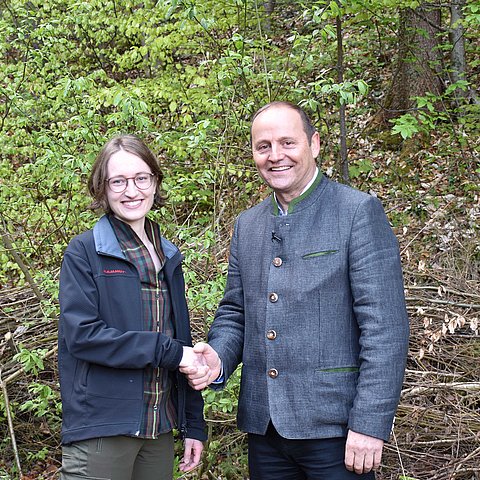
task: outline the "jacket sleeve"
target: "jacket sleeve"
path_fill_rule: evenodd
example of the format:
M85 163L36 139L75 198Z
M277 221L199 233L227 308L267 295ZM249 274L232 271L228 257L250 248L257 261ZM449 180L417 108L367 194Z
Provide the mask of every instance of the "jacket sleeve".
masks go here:
M166 368L172 370L178 368L183 352L181 344L161 333L136 330L132 328L125 328L126 325L140 325L140 321L134 321L126 316L132 315L132 309L128 310L129 298L123 298L124 305L108 305L113 317L107 320L101 317L100 302L113 302L105 288L100 291L96 282L84 243L74 238L65 253L60 274L60 289L59 293L60 313L59 336L63 339L70 354L81 360L109 367L141 369L149 366Z
M237 220L231 242L228 272L225 292L217 310L214 321L209 331L208 337L208 341L212 347L216 350L222 362L224 377L224 383L216 385L210 385L215 389L222 388L229 377L241 362L244 342L244 328L245 324L244 305L244 295L241 274L237 255L238 251L238 238L239 220Z
M191 388L188 384L186 377L178 371L176 373L176 379L178 390L178 427L182 437L195 439L204 442L207 438L205 431L206 424L204 419L203 410L204 404L202 393ZM185 283L181 263L175 270L174 279L170 278L169 286L175 314L177 333L181 338L182 343L188 346L192 346L192 340L190 322L186 297L185 296Z
M405 304L403 279L397 240L391 229L380 202L375 197L367 197L359 205L354 217L349 244L349 272L354 312L360 331L360 370L355 400L349 416L348 428L354 431L386 440L389 438L391 427L400 396L408 349L409 323Z
M184 434L187 438L193 438L204 442L207 438L205 431L206 424L203 413L204 401L201 392L193 390L188 384L184 378L183 380L185 384L184 386L186 393L185 413L186 419L186 428Z

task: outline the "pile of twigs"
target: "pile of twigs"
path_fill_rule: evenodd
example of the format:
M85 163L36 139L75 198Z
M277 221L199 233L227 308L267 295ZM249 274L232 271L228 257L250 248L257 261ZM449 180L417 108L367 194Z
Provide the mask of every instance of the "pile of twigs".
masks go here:
M404 386L391 442L386 447L383 465L378 477L382 480L406 477L423 480L472 480L480 478L480 347L479 324L480 302L479 282L456 278L447 272L439 273L425 269L421 274L405 271L407 303L411 321L410 350ZM41 378L57 388L55 365L56 349L56 321L44 313L41 300L28 288L0 289L0 368L3 403L7 406L20 404L31 398L27 388L30 375L14 357L20 348L40 349L44 352L46 369ZM15 461L19 469L27 451L47 445L58 453L58 431L51 431L44 423L40 432L38 418L33 428L23 415L10 417L0 428L4 438L9 438L11 456L10 465ZM204 338L205 326L202 319L196 320L194 315L194 337L199 340Z
M50 384L51 388L57 388L55 368L57 345L56 320L46 315L42 308L43 297L39 297L36 290L29 288L0 289L0 385L2 398L0 402L4 404L6 423L0 423L0 431L3 438L10 440L11 459L4 459L7 467L15 463L17 472L22 472L22 463L21 459L47 446L54 449L58 446L58 439L53 437L45 421L28 414L20 414L17 407L34 398L28 388L31 373L27 364L22 364L16 356L22 349L37 350L44 368L38 375L38 381Z
M400 474L417 479L440 480L454 479L471 480L480 478L480 338L479 334L480 302L479 282L453 276L447 271L442 271L441 283L435 272L425 270L421 278L422 282L405 272L413 281L406 289L407 304L411 321L410 351L403 391L394 429L393 441L387 446L382 478L398 478Z

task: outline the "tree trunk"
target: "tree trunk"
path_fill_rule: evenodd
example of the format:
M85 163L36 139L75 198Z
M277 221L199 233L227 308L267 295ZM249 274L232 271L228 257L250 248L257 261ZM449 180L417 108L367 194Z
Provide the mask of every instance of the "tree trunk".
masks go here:
M271 15L273 12L275 7L276 1L277 0L269 0L262 3L264 3L264 7L268 15Z
M276 2L276 0L269 0L263 2L264 8L267 14L265 22L264 27L266 31L271 31L271 17L275 8Z
M452 0L450 9L451 13L450 22L450 34L452 46L451 57L452 70L451 77L452 83L465 79L466 67L465 49L464 26L462 22L463 20L463 9L465 5L465 0Z
M401 11L400 16L398 56L389 92L386 97L382 112L378 114L375 120L375 124L385 124L391 119L402 115L415 107L414 97L423 96L428 92L439 96L444 88L441 76L442 68L442 56L439 46L440 42L438 36L441 31L440 24L441 14L439 9L422 5L414 10L408 8Z
M342 182L348 185L350 182L347 146L346 121L346 107L344 103L340 103L339 114L340 138L340 145L339 156L340 170L342 174ZM344 63L343 42L342 19L339 14L336 18L337 52L337 79L339 84L343 83L344 79Z
M451 66L451 72L450 77L452 84L462 80L466 80L467 68L465 46L465 28L463 22L464 17L463 10L465 7L465 0L452 0L450 8L450 40L452 45L452 49L450 54ZM456 90L457 99L464 98L478 104L478 99L473 88L464 89L460 88Z

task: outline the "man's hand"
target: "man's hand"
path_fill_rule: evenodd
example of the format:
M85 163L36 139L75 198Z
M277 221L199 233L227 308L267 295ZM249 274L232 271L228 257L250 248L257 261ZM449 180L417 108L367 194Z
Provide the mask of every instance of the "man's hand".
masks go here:
M201 441L194 439L186 438L185 443L184 454L179 466L180 471L187 472L195 468L199 464L201 456L203 449L203 444Z
M218 378L221 370L221 362L215 350L208 344L203 342L202 342L198 342L193 348L194 353L201 356L203 361L207 368L200 366L186 366L180 365L180 372L184 373L187 376L190 386L196 390L201 390L206 387L212 382Z
M183 353L182 358L179 365L179 368L183 368L194 367L194 368L205 367L208 366L204 358L200 353L196 353L192 347L183 346ZM206 370L205 368L202 370Z
M384 441L380 439L362 434L349 430L347 437L345 452L345 463L346 467L349 471L353 471L358 474L367 473L379 467L382 455Z

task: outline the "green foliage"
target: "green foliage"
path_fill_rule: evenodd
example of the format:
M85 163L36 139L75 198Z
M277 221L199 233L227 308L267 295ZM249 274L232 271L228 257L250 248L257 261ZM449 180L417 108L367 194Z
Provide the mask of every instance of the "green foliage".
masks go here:
M469 86L468 82L462 80L448 86L442 95L435 95L429 92L425 96L416 98L416 110L415 114L407 113L391 121L394 125L392 129L392 133L401 135L403 139L412 138L416 133L430 134L433 130L443 129L455 134L452 128L457 126L451 123L452 116L459 115L458 125L465 129L465 133L477 129L477 120L480 109L477 104L469 107L462 104L454 108L447 109L447 104L455 105L457 102L457 96L459 91L465 91Z
M410 114L405 114L391 121L394 125L391 131L395 134L400 134L403 139L411 138L414 134L420 132L419 120L414 116Z
M463 12L465 25L474 28L480 26L480 4L475 0L467 0Z
M349 172L350 178L356 178L363 174L369 173L373 170L373 166L372 162L368 159L362 159L355 164L351 164L349 167Z
M248 470L247 443L244 434L239 437L231 439L224 436L210 442L204 455L205 463L210 466L210 471L213 467L217 471L222 472L224 479L243 479L248 478Z
M61 404L58 392L47 385L35 382L28 384L28 390L31 395L31 399L25 402L19 407L19 411L32 412L37 417L47 417L47 419L60 421L61 409Z
M5 471L1 466L0 469L0 480L11 480L12 478L9 473Z
M301 92L308 97L298 102L304 108L314 111L319 109L322 105L329 105L332 101L334 105L353 105L357 104L360 98L368 94L369 89L368 85L365 81L361 80L354 82L348 81L340 83L336 83L331 78L327 79L322 79L309 83L308 87L315 95L308 94L308 92L301 89L296 89L297 92Z
M27 455L27 459L30 461L41 461L45 460L50 453L50 450L46 447L44 447L39 450L35 452L28 452Z
M5 402L3 395L0 398L0 422L2 423L6 423L7 419L7 414ZM0 447L1 449L1 445ZM0 471L1 473L1 469Z
M203 396L205 403L205 416L208 418L214 416L215 413L219 412L224 413L236 414L237 405L240 385L241 365L230 377L225 388L221 390L217 390L207 389L203 391Z
M68 0L43 3L11 0L0 21L0 30L8 41L0 46L3 53L0 106L2 151L0 170L4 179L0 196L0 213L14 239L14 246L26 259L49 271L60 264L62 253L71 236L92 226L95 216L86 210L89 202L85 188L85 182L96 153L107 138L122 132L137 133L145 137L164 162L167 175L165 186L173 205L189 205L195 214L188 216L188 223L205 224L201 217L214 214L220 207L216 186L232 184L230 178L249 173L249 153L243 150L248 138L248 117L262 102L274 98L287 98L318 110L322 104L353 103L368 93L366 81L352 77L337 85L333 75L316 75L333 64L332 27L327 21L338 14L334 2L319 16L320 3L297 13L309 19L313 28L293 33L287 41L287 56L282 55L282 48L259 32L258 26L263 20L263 11L250 1L227 2L221 5L212 1L195 2L163 1L141 6L127 2L75 2ZM24 282L23 274L5 251L1 251L0 279L13 278L18 284ZM253 178L247 181L244 197L258 186ZM166 216L178 224L186 220L170 210Z
M23 368L26 373L31 373L36 377L44 368L44 364L43 359L48 350L41 350L43 349L29 350L20 346L19 352L14 356L14 359L22 364Z

